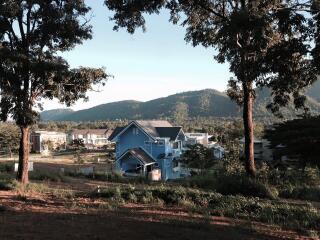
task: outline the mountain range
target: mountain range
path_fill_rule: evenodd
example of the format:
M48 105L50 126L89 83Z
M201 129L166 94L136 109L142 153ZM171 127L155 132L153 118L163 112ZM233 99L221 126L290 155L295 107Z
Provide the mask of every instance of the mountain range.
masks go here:
M212 89L205 89L205 90L185 92L144 102L129 100L104 104L96 106L92 108L76 111L69 109L57 109L40 112L40 117L42 121L94 121L105 120L128 119L152 119L173 117L177 111L181 111L181 105L183 111L187 112L188 117L241 117L241 110L225 93ZM254 114L255 118L271 118L274 116L266 109L266 105L271 102L271 91L266 88L256 90L256 98L254 106ZM320 114L320 81L318 81L306 91L307 99L307 104L312 113ZM282 110L283 115L288 118L294 117L296 113L292 105L290 105Z

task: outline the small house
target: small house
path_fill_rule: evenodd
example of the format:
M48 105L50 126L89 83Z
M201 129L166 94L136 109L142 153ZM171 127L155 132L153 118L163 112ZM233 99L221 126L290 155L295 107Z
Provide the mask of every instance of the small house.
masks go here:
M67 135L67 134L61 132L45 131L35 131L30 134L31 152L41 153L53 150L62 150L66 149Z

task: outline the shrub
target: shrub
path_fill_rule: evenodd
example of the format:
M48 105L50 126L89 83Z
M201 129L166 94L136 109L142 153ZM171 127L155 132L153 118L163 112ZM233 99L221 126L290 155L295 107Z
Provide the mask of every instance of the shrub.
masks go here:
M7 190L12 190L13 188L11 182L12 181L4 180L1 179L0 182L0 190L9 191Z
M52 195L57 198L59 198L65 200L70 200L74 199L75 195L75 192L71 190L65 189L53 189L52 191Z
M193 209L201 208L205 207L206 211L214 215L218 215L237 218L247 219L253 221L259 221L271 224L277 224L281 226L297 230L310 229L319 229L320 225L320 212L310 204L298 205L273 201L256 198L240 196L225 196L215 192L203 191L179 187L171 187L161 186L159 187L152 187L143 189L129 188L112 188L103 190L98 196L113 200L121 197L121 201L131 201L130 198L141 203L154 203L158 201L168 204L178 205Z
M12 184L13 178L13 176L11 174L5 173L0 173L0 190L5 190L3 191L12 190L13 188Z
M225 195L235 195L240 194L244 196L250 196L257 197L274 199L278 197L278 191L273 187L272 189L269 185L258 180L252 179L246 176L242 175L222 175L215 180L214 190Z
M128 198L124 199L123 196L129 193L126 193L122 195L122 191L120 187L115 187L117 188L110 188L101 190L99 193L95 193L95 195L100 197L110 199L114 201L121 202L125 202L123 201L130 199Z
M0 172L13 172L14 168L14 167L13 163L6 163L4 164L0 164Z
M278 197L278 192L276 188L269 185L257 179L252 179L242 174L230 174L222 173L224 174L212 175L196 176L192 177L185 183L181 182L182 186L183 185L199 188L206 189L218 192L225 195L238 195L258 197L264 198L275 199Z
M287 187L283 189L280 193L280 197L287 198L297 199L304 200L312 201L316 201L320 202L320 187L318 186L311 187L307 186L300 186L296 187L291 185L288 185Z
M11 182L11 185L13 190L15 190L18 194L23 195L25 195L29 193L45 193L50 191L47 185L43 184L35 183L29 183L25 185L15 180Z
M278 186L285 186L289 184L297 186L300 185L306 185L310 186L319 185L320 183L320 172L319 168L311 168L307 168L303 170L293 169L288 169L284 171L278 170L280 169L274 169L270 171L269 170L268 182L272 184Z

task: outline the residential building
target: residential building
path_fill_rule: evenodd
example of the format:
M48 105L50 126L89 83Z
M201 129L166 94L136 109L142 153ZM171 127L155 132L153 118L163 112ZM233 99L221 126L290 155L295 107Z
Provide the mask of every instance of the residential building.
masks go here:
M62 150L66 148L67 136L67 134L61 132L43 131L35 131L30 134L31 152L42 153L51 150Z
M75 130L70 133L69 140L71 142L76 139L82 139L84 143L87 148L92 148L101 147L110 143L108 139L112 133L112 131L107 129L82 129L78 130Z
M208 147L209 141L208 139L209 137L208 133L185 133L185 134L187 138L187 145L191 145L200 144L206 147Z
M187 139L181 127L179 126L173 126L167 121L132 121L127 126L116 128L110 137L109 140L116 143L116 169L126 175L136 176L141 175L146 175L154 169L160 169L162 180L175 179L188 175L189 172L179 167L179 160L182 153L182 149Z
M224 148L222 147L217 143L209 140L212 136L207 133L185 133L186 137L187 137L186 146L191 145L200 144L207 148L209 148L212 150L213 158L216 160L220 160L224 158L225 152Z

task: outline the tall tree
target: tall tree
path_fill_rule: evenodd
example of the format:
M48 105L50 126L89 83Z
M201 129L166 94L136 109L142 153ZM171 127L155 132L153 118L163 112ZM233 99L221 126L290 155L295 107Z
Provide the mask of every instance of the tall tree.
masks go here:
M29 136L30 126L36 122L38 115L36 111L41 105L41 100L57 98L62 103L69 105L80 99L87 99L86 92L95 84L103 83L107 76L104 69L97 69L81 67L77 69L71 69L67 61L60 56L62 52L69 51L77 45L92 37L92 30L87 16L91 9L82 0L0 0L0 89L1 99L0 103L1 113L1 120L5 121L10 116L15 120L21 131L19 158L18 180L24 183L28 183Z
M159 14L162 8L170 11L170 21L175 24L179 23L186 28L185 41L190 42L195 46L200 45L216 48L217 52L215 59L220 63L228 62L230 66L230 71L236 78L229 81L229 96L243 106L243 115L245 142L246 168L249 175L255 175L253 131L253 116L252 112L255 95L254 87L259 86L269 86L272 90L274 102L268 106L274 112L279 112L280 108L293 100L297 108L304 107L305 97L300 94L300 90L315 81L320 68L319 53L320 44L319 37L319 0L263 0L259 1L243 0L124 0L105 0L106 6L115 13L112 19L115 23L115 30L125 26L129 33L134 33L137 27L146 30L145 14Z

